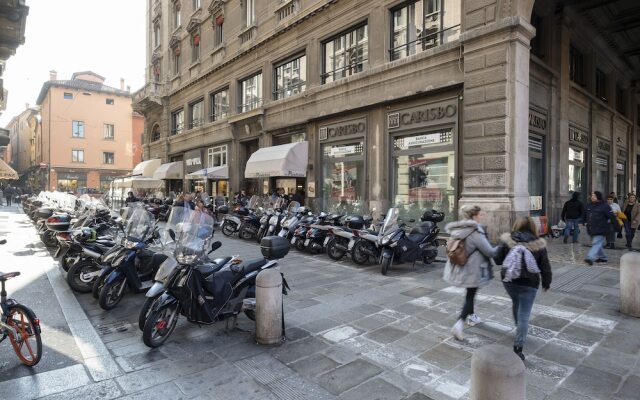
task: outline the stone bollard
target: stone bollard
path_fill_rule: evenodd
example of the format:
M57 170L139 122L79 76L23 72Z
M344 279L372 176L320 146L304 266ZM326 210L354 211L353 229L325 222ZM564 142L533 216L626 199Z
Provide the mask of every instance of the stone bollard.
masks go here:
M523 361L514 353L512 349L505 346L495 345L487 345L474 351L471 362L471 377L470 400L526 400L525 369Z
M274 344L279 343L282 339L282 309L282 302L283 298L282 291L282 277L280 273L273 269L267 269L260 272L256 279L256 339L259 344Z
M620 264L620 299L621 305L620 310L623 314L635 317L640 317L640 253L634 252L628 252L621 257Z

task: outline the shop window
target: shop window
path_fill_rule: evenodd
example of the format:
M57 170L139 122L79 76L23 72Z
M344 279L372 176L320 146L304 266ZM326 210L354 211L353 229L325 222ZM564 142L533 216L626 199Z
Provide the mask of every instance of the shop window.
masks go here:
M103 152L103 164L114 164L115 158L114 153L112 152Z
M306 134L305 132L301 132L299 133L290 134L284 135L274 136L273 139L273 145L280 145L285 144L296 143L301 142L306 140Z
M210 121L215 121L219 120L228 116L229 107L228 98L228 88L223 89L210 95Z
M215 19L214 34L214 46L217 47L222 45L224 41L224 33L223 28L224 22L224 18L222 15L218 15Z
M451 128L439 131L393 138L393 194L392 198L395 207L399 207L401 218L406 219L419 219L424 211L434 209L445 213L445 221L452 221L455 216L454 210L456 198L455 187L455 154L453 148L453 137Z
M100 179L100 186L99 188L100 192L105 193L109 192L110 186L113 179L111 176L101 176Z
M626 106L625 95L625 91L621 86L617 85L616 86L616 110L623 115L626 115Z
M457 38L459 34L459 23L448 27L444 27L443 20L442 0L411 0L391 10L391 40L390 59L395 60L409 56Z
M189 105L189 129L195 128L201 126L203 123L203 111L204 101L200 100L196 102Z
M208 149L208 167L214 167L227 165L227 145L223 145L212 147Z
M76 193L81 192L86 190L86 179L57 179L57 191L62 192L67 192Z
M322 79L323 83L328 83L363 71L368 61L368 27L367 24L354 28L335 37L328 41L323 43L323 49L324 61Z
M627 194L626 185L626 161L622 160L618 160L616 163L616 192L620 200Z
M598 190L604 193L608 193L612 190L609 189L609 157L600 155L597 155L595 161L595 185L594 190Z
M581 194L583 199L586 198L586 180L585 157L586 150L574 147L569 147L569 180L568 189L572 192L577 192Z
M255 0L243 0L244 22L246 28L255 24Z
M104 139L109 140L114 140L114 125L112 124L104 124Z
M152 129L151 140L152 142L159 141L161 136L159 126L155 125L157 126L154 126L153 131Z
M529 168L528 187L530 199L530 205L531 215L536 216L544 215L545 173L545 147L544 138L539 136L529 136Z
M75 138L84 138L85 136L84 122L82 121L72 121L72 137Z
M323 205L325 210L342 214L364 213L364 196L365 172L363 146L363 141L347 143L323 146L322 155L322 163L323 179L322 183Z
M181 25L180 1L174 1L172 7L172 18L173 28L176 29L181 26Z
M77 163L83 163L84 161L84 150L72 150L72 162Z
M301 56L277 65L275 69L275 81L274 99L279 99L288 97L306 91L306 55Z
M73 99L73 95L72 93L64 92L63 96L65 100L66 99Z
M252 76L241 81L241 104L239 107L239 112L245 112L262 106L262 72Z
M171 114L171 134L173 135L181 134L184 126L184 110L180 110L176 111Z
M575 47L572 45L570 46L569 63L570 63L569 67L570 79L579 85L584 86L584 57L582 53Z
M596 87L596 96L607 103L607 92L606 87L607 83L606 74L601 70L597 68L596 71L596 81L595 79Z
M198 62L200 59L200 34L196 34L192 36L191 45L192 43L192 63Z

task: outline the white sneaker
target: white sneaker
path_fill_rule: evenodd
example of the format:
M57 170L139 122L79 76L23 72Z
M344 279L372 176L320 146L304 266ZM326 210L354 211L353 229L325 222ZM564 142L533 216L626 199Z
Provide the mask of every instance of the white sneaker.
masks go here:
M468 316L467 320L467 324L470 326L474 326L482 322L481 318L479 317L475 314L472 314Z
M464 321L460 318L454 325L451 331L452 334L456 339L461 341L464 340L463 329L464 331Z

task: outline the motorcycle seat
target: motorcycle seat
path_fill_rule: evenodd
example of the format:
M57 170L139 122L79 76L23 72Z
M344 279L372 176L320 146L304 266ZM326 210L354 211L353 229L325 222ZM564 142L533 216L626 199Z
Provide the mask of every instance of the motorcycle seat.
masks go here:
M224 257L220 258L217 258L213 260L213 263L218 265L221 266L225 265L226 263L230 261L232 257Z
M408 240L414 243L418 243L423 240L427 236L423 233L415 233L412 231L407 237Z
M249 261L242 265L240 267L237 271L238 273L242 273L242 275L247 275L257 270L261 267L265 265L268 261L264 258L258 258L260 259L256 259Z
M105 247L111 247L115 245L115 242L112 241L107 239L98 239L94 242L98 245Z
M207 281L208 281L212 280L207 278L212 277L214 273L220 270L220 269L224 264L211 263L208 263L197 266L198 270Z

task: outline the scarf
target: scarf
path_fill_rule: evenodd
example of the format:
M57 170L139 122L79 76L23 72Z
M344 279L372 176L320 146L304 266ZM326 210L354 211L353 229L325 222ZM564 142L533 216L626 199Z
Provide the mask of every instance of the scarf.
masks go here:
M517 245L511 249L507 255L503 263L503 268L505 271L503 282L510 282L514 279L519 279L521 273L522 262L523 258L528 272L538 274L541 272L533 255L528 249L521 245Z

